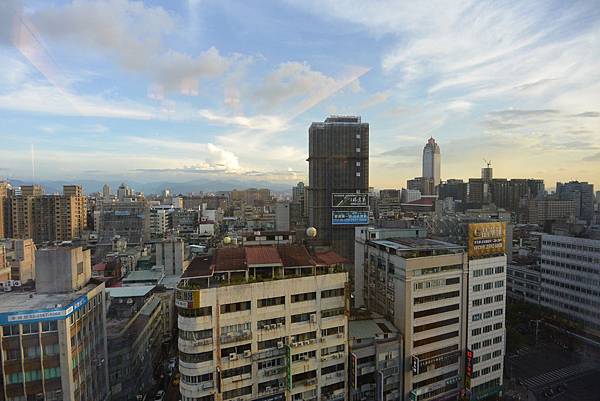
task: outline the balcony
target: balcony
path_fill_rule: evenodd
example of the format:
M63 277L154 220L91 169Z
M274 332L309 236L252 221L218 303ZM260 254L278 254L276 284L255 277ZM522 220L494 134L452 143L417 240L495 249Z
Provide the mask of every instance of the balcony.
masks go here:
M186 340L179 338L178 341L178 349L183 352L189 353L200 352L209 350L212 346L213 342L212 338L209 338L197 340Z
M243 330L245 331L235 332L229 332L221 335L220 338L222 344L227 344L241 341L250 340L252 339L252 334L251 330Z
M200 383L191 384L183 381L180 382L180 391L183 396L190 398L200 398L212 394L215 390L215 385L213 380Z

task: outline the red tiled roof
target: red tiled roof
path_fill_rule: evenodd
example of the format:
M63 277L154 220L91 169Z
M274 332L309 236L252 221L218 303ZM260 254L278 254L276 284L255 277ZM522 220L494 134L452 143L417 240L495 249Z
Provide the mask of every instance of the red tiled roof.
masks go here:
M215 271L225 271L246 270L247 268L245 257L245 252L244 248L217 248L214 264L215 264Z
M270 247L257 246L255 247L245 247L245 252L246 262L248 266L261 265L282 265L282 261L276 248Z
M319 264L328 265L345 264L350 262L333 251L325 251L327 252L316 253L314 256L316 260Z
M288 267L299 266L312 266L316 264L304 246L296 245L281 245L277 247L279 255L280 256L284 266Z

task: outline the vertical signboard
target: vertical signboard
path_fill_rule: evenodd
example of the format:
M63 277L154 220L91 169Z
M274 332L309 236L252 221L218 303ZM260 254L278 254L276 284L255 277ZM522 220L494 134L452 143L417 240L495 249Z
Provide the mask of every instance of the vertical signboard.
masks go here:
M465 378L465 388L470 390L471 386L471 381L473 370L473 351L468 349L466 351Z
M420 363L418 356L412 356L412 372L416 375L418 375L420 372L419 362Z

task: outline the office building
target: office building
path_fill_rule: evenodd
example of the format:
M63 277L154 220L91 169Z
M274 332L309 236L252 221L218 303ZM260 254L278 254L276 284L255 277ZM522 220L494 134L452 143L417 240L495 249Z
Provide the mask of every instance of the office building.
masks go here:
M280 231L290 231L290 202L278 202L275 206L275 230Z
M294 245L262 246L218 249L213 256L195 258L184 274L176 292L176 304L178 310L180 390L183 401L216 399L231 400L315 400L341 401L347 399L347 321L348 277L341 264L344 260L333 252L310 254L305 247Z
M402 376L401 372L403 356L403 349L402 336L392 323L382 318L365 313L369 316L357 316L350 319L349 324L348 344L350 357L349 376L349 395L348 400L353 401L371 400L376 401L402 401Z
M374 226L355 227L355 248L354 273L351 277L351 281L353 298L355 308L365 307L367 304L366 298L369 293L365 287L365 279L368 275L368 241L373 240L384 240L390 238L427 238L427 229L418 227L398 228L387 228Z
M575 321L581 323L584 329L598 332L600 327L600 240L557 235L543 234L541 249L541 305L564 314Z
M110 200L111 196L111 189L109 185L108 184L104 184L103 186L102 193L102 197L104 201L106 201Z
M134 193L133 189L129 187L124 183L123 183L118 187L117 192L117 200L121 202L123 202L134 197Z
M160 372L162 368L161 363L164 358L163 344L164 340L163 332L167 317L163 312L162 300L154 286L143 286L139 287L120 287L107 289L110 304L107 317L107 330L109 379L111 392L111 401L127 401L136 399L136 396L143 396L156 386L155 373Z
M440 148L435 139L431 137L428 141L423 150L422 165L422 177L426 179L431 179L435 188L441 183L441 157ZM432 193L426 193L429 194L434 194Z
M563 183L557 182L556 187L556 193L560 200L574 200L577 206L577 217L582 220L584 220L589 223L592 222L594 215L594 194L593 185L586 182L570 181L572 182Z
M542 225L548 221L572 221L577 216L577 204L575 200L562 200L547 198L543 199L532 199L527 202L526 214L524 219L526 223Z
M97 232L99 244L107 244L112 242L112 239L118 236L126 240L130 246L139 245L149 240L150 236L150 210L147 202L142 198L134 199L126 198L126 200L119 200L109 203L101 203ZM130 193L130 189L120 187L121 195Z
M11 279L16 280L20 280L23 284L30 280L35 280L35 269L36 261L35 257L36 247L31 239L26 239L22 240L16 239L18 240L12 240L12 250L10 259L11 273Z
M6 214L8 208L7 206L9 202L8 194L10 186L9 182L0 181L0 239L6 238L9 236L7 220L10 220L10 215Z
M293 187L292 192L292 201L297 202L304 202L305 198L305 186L303 182L299 182L296 186Z
M9 263L7 259L6 250L4 244L0 243L0 282L4 282L8 280L11 280L11 269Z
M466 252L462 246L425 238L388 238L384 239L368 239L365 244L364 300L368 309L382 315L393 323L403 335L404 343L402 372L403 400L416 399L420 401L455 399L463 387L466 334L468 262Z
M505 224L500 222L468 223L468 268L469 272L467 306L467 337L465 379L465 388L470 395L470 401L484 400L489 397L501 395L503 380L503 365L505 350L506 268L507 268Z
M37 243L52 241L69 241L80 238L87 225L87 213L86 202L80 186L76 185L63 185L63 195L44 195L42 187L37 185L21 187L21 194L12 196L11 203L12 234L14 238L22 239L31 238Z
M156 266L162 266L166 275L173 275L180 276L187 267L188 263L185 256L185 244L183 240L179 238L169 238L157 243L156 244Z
M460 179L449 179L441 184L438 191L439 199L451 198L456 201L467 202L467 183Z
M0 320L2 356L2 370L4 378L0 383L2 393L6 400L88 401L102 401L108 398L108 382L104 283L91 280L81 286L74 285L67 289L61 282L54 289L49 282L44 294L22 287L14 287L0 294ZM47 254L55 252L64 253L62 248L43 250ZM72 275L71 266L66 266L65 275ZM78 276L89 277L89 272L81 271ZM89 263L84 263L85 268L89 268Z
M150 231L150 235L152 239L160 239L164 238L167 231L169 227L169 213L170 209L158 208L152 207L149 211L150 215L149 219Z
M540 304L541 288L541 273L539 261L538 257L523 255L525 256L514 256L511 263L507 267L507 296L519 302L527 302L535 304Z
M354 226L368 224L369 217L368 206L369 178L369 124L362 122L360 117L346 116L332 116L321 122L312 123L309 129L309 176L308 201L309 225L317 228L317 240L332 247L337 253L346 258L353 259L354 235ZM363 196L356 197L357 193Z

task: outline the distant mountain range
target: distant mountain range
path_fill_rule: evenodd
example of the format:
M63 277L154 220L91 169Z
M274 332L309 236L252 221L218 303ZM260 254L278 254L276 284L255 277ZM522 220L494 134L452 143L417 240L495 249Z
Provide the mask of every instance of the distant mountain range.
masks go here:
M169 188L173 194L183 194L205 192L229 191L235 189L258 188L268 188L276 192L291 192L291 187L296 184L277 183L266 181L256 181L232 179L224 180L211 180L200 179L184 182L144 182L126 181L125 183L136 191L146 194L160 194L164 189ZM46 180L42 181L36 181L35 183L43 186L46 193L62 193L62 189L63 185L72 184L82 185L85 193L102 192L102 187L106 182L111 188L111 192L115 193L122 181L102 181L81 179L83 180L57 181ZM31 181L12 179L7 179L13 186L32 185Z

